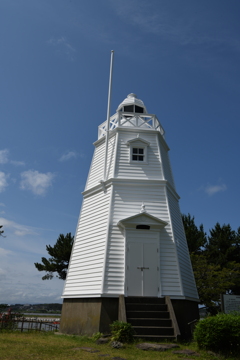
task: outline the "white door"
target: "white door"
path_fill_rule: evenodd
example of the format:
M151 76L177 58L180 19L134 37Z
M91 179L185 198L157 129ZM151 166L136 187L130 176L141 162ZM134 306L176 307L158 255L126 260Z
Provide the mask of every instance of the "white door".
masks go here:
M144 241L129 241L127 247L127 265L126 274L127 292L128 296L158 296L158 291L159 268L158 261L159 257L158 250L158 245L157 241L147 241L147 239Z

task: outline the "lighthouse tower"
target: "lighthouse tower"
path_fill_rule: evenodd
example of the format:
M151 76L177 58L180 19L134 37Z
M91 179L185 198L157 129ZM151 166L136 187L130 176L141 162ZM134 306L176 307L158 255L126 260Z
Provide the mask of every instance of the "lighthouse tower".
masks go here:
M179 207L179 196L176 191L168 154L169 148L165 140L164 129L155 115L149 114L145 105L135 94L131 93L118 107L115 114L110 118L110 129L107 137L107 120L98 127L98 140L94 143L95 149L84 192L82 205L63 294L64 299L60 331L67 333L84 334L108 331L110 323L118 318L119 297L127 299L131 297L160 299L166 297L170 299L180 328L184 329L185 323L197 318L198 297Z

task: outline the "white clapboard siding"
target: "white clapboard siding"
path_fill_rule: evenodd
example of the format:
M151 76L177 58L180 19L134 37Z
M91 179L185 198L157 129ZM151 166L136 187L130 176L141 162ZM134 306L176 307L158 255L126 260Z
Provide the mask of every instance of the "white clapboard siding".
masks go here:
M132 178L145 179L163 179L163 176L160 162L158 146L157 139L157 135L155 132L147 131L143 134L142 132L140 135L141 139L145 140L151 144L147 148L147 163L137 163L130 162L130 146L127 145L127 141L137 138L138 133L122 131L119 131L117 152L116 167L115 171L116 177L134 179ZM142 146L141 142L139 146Z
M111 226L109 234L104 289L104 293L112 294L113 290L119 294L124 293L125 249L125 240L124 236L116 224L122 219L135 215L140 211L142 202L144 202L147 212L152 215L160 219L169 223L169 213L165 193L164 186L156 186L146 187L137 185L133 186L120 186L114 186L113 194ZM175 246L172 239L171 226L167 225L160 233L160 266L161 286L162 295L168 295L170 294L181 295L181 289L178 271L178 265L176 255Z
M161 141L161 135L159 135L159 146L161 157L163 171L164 177L165 180L169 181L170 184L175 188L174 180L171 167L169 158L168 149L164 141Z
M106 193L102 192L98 192L94 196L90 196L84 199L74 244L67 277L63 296L66 297L80 297L86 295L100 295L102 283L107 232L110 195L111 188Z
M131 124L127 120L126 127L116 126L120 123L115 123L116 127L109 134L109 139L106 172L106 181L104 183L105 137L101 137L94 143L95 149L86 185L83 202L71 257L63 295L64 298L83 298L104 296L117 297L121 294L125 294L126 238L123 228L117 226L120 221L139 214L144 205L147 213L161 220L159 227L151 228L149 233L158 232L159 244L159 296L168 296L181 299L185 298L198 300L198 296L185 237L175 186L168 154L169 149L160 132L156 131L154 127L138 126L136 122ZM146 162L133 162L130 157L131 145L142 147L147 147L147 157ZM130 100L137 104L139 100L132 95L123 101L124 107ZM147 236L147 232L137 230L136 235ZM119 119L120 113L114 118Z
M103 175L104 170L105 148L105 141L100 141L102 142L97 142L93 156L93 158L89 173L85 190L87 190L99 184L100 181L103 180L104 174ZM111 178L113 175L114 160L115 148L116 135L114 133L114 136L110 137L108 145L108 150L107 167L106 171L107 179Z
M179 204L175 196L168 190L168 199L174 237L176 245L177 253L178 257L183 289L184 295L193 298L198 298L198 296L190 258L186 239L180 211Z

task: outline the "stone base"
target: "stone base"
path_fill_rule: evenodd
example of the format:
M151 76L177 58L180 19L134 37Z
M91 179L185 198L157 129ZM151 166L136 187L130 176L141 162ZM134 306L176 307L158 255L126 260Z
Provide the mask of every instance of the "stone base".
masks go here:
M104 333L110 333L110 329L109 325L114 321L118 319L118 308L119 298L74 298L72 299L64 299L62 308L60 328L60 332L68 334L77 335L86 335L91 336L95 333L99 332Z
M192 334L194 327L194 323L190 324L192 321L197 320L199 319L199 315L198 302L187 300L183 300L171 299L172 304L178 324L181 334L180 338L183 340L189 340L192 338Z

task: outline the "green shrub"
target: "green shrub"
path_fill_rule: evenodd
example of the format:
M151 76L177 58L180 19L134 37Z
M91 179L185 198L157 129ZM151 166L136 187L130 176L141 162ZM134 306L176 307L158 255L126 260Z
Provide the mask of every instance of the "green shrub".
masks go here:
M217 352L221 352L227 354L235 354L240 353L240 313L233 313L229 314L217 314L216 316L212 316L199 321L195 328L194 335L194 339L197 341L199 348L204 349L211 350Z
M104 335L100 332L96 332L98 333L94 333L91 338L94 342L95 341L102 337Z
M116 320L110 325L112 337L111 338L112 341L117 341L125 343L129 343L133 342L133 339L134 331L131 324L124 322Z

